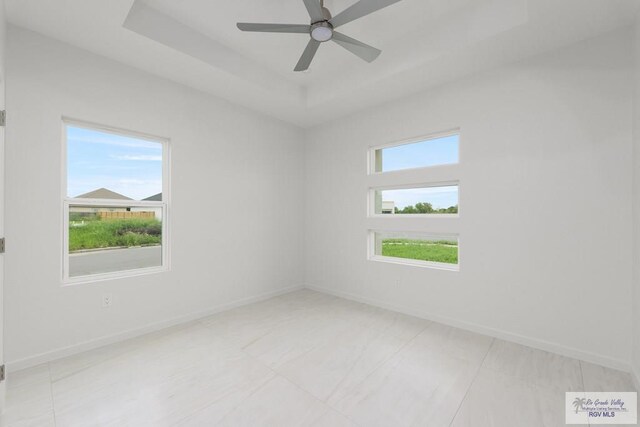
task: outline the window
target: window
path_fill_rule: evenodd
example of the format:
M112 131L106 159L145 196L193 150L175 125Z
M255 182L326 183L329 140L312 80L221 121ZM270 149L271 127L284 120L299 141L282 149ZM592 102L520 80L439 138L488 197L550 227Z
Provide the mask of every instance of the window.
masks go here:
M450 184L452 185L424 186L419 186L407 188L373 189L371 195L373 204L371 208L374 215L453 215L458 214L459 207L458 196L458 184Z
M455 133L444 133L415 142L394 144L389 146L378 148L372 151L372 168L371 172L376 173L388 172L409 169L454 164L458 163L459 159L459 135L456 131Z
M453 270L457 270L459 262L458 243L458 237L454 235L441 235L411 232L392 232L370 231L370 258L374 260L397 262L408 264L436 267Z
M459 271L459 251L458 224L460 212L459 150L460 134L458 130L433 135L408 142L395 143L369 148L370 160L368 202L368 256L370 260ZM450 165L446 168L433 169L432 166Z
M63 282L68 283L106 279L167 270L168 140L65 120L64 127L66 158L66 169L64 209L64 239Z

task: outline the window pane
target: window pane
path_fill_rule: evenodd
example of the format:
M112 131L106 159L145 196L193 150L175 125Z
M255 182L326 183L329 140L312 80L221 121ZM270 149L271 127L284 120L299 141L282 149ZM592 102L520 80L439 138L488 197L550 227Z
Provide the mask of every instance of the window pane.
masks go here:
M73 277L145 268L162 266L162 207L143 207L139 206L123 207L69 206L69 277Z
M67 125L67 197L125 200L162 200L162 184L163 150L162 143L95 130Z
M455 236L438 236L418 233L396 232L375 232L375 255L379 256L397 258L418 261L423 261L453 265L458 265L458 238Z
M385 172L415 168L458 163L459 135L452 135L418 142L380 149L375 150L375 172Z
M421 214L458 214L458 185L451 186L429 187L385 190L375 190L375 214L398 214L402 215Z

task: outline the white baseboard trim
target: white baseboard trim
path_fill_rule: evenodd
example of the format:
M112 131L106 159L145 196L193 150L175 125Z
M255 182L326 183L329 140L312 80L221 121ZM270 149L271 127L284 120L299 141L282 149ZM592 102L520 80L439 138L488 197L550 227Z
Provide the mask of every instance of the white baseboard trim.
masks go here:
M115 334L94 339L69 346L42 353L6 363L7 372L11 373L80 353L98 348L144 335L164 329L210 316L217 313L238 307L265 300L284 294L303 289L303 286L298 286L269 292L219 305L207 310L179 316L173 318Z
M306 284L307 289L366 304L424 319L496 338L568 357L614 369L632 373L638 382L638 370L633 374L631 366L628 362L584 351L559 344L525 336L493 328L467 322L426 312L419 311L352 294Z
M276 291L269 292L219 305L210 309L176 317L119 333L91 340L6 363L7 371L11 373L108 345L144 335L174 326L203 318L224 311L245 305L261 301L305 288L320 292L417 317L458 328L531 347L614 369L630 372L636 384L636 388L640 391L640 369L633 369L630 364L624 361L603 356L554 343L504 331L430 313L415 310L356 295L315 286L308 285L292 287Z

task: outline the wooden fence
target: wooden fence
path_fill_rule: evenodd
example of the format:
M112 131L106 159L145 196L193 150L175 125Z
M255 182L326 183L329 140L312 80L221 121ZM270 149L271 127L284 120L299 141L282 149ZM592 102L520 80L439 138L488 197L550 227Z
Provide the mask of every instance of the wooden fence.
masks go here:
M102 221L102 219L126 219L155 218L155 212L149 211L114 211L110 212L96 212Z

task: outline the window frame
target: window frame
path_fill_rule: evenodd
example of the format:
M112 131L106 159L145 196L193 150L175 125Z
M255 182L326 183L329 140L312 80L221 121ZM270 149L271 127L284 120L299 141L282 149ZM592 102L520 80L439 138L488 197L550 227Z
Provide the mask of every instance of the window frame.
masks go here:
M460 235L457 233L436 233L424 231L406 230L395 230L369 229L368 232L367 242L368 246L367 250L368 260L371 261L411 266L425 268L450 271L459 273L462 260L461 253ZM414 233L423 238L426 237L438 238L436 237L449 238L455 237L458 244L458 264L453 264L443 263L431 261L417 260L406 258L393 257L376 254L376 233L404 233L409 234Z
M170 271L170 215L169 211L170 201L170 139L140 132L69 118L62 116L62 167L61 171L62 217L62 286L82 284L160 273ZM140 139L161 144L162 148L162 201L148 201L74 198L68 195L68 153L67 130L68 126L132 138ZM69 210L71 206L116 207L137 207L160 208L162 212L162 240L161 244L162 256L162 264L157 266L71 277L69 273Z
M455 128L445 131L433 133L423 136L393 142L379 145L370 146L368 152L367 171L368 169L368 175L376 175L400 173L410 171L443 167L458 166L461 162L461 149L460 151L462 137L460 128ZM380 150L419 143L448 137L452 136L458 136L458 161L455 163L449 163L415 167L395 170L391 171L376 171L376 152Z
M452 181L420 183L415 184L397 185L382 186L370 187L368 193L367 212L369 218L422 218L445 219L455 219L460 217L461 206L460 187L460 181L458 180ZM429 188L448 187L455 186L458 188L458 213L452 214L380 214L376 213L376 191L403 190Z
M460 236L460 211L463 199L462 181L460 172L463 164L463 128L459 126L447 130L435 132L417 137L381 144L368 145L366 165L367 169L366 224L367 260L377 262L455 272L460 272L462 263L462 240ZM415 214L403 215L375 214L375 190L403 189L444 186L447 185L458 185L458 206L459 210L457 214ZM451 264L376 255L376 233L395 233L414 233L420 236L439 237L456 237L458 244L458 264ZM428 165L388 171L376 171L376 154L379 150L444 138L457 136L457 162Z

